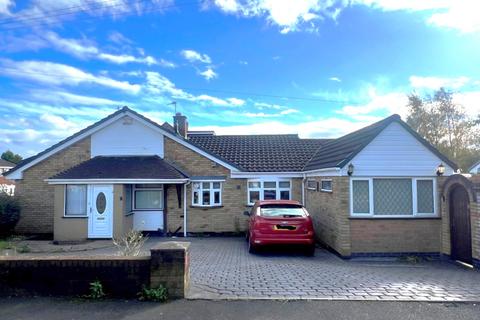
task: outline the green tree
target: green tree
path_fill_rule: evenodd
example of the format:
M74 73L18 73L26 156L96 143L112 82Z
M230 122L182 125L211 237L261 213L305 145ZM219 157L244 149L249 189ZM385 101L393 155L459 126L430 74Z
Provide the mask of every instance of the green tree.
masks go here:
M408 103L409 113L407 119L407 123L434 146L451 159L456 162L463 171L466 171L472 164L480 159L480 141L478 137L480 118L476 120L470 119L462 105L456 104L453 100L453 93L442 88L430 96L422 97L415 93L408 95Z
M4 152L3 152L1 156L1 158L7 161L17 164L22 160L22 157L18 154L14 154L12 151L8 150Z

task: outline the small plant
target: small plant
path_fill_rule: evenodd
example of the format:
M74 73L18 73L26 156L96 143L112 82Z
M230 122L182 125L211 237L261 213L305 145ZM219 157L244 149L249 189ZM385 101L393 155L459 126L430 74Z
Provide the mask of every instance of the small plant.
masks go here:
M85 298L97 300L99 299L103 299L105 296L105 294L103 290L103 286L101 282L98 280L97 280L90 283L89 292L89 294L85 296Z
M130 230L130 231L120 238L113 240L113 244L118 248L120 255L125 256L137 256L139 255L144 244L148 238L143 236L143 234L139 231L134 230Z
M22 244L21 246L17 247L16 246L16 251L19 253L29 253L31 251L30 247L26 244Z
M158 286L160 287L154 288L148 288L144 286L143 285L142 291L138 293L139 300L144 301L163 302L167 301L168 297L168 292L167 288L162 285Z
M402 256L398 258L399 261L406 262L408 263L415 264L419 263L423 261L422 257L414 255L410 255L408 256Z

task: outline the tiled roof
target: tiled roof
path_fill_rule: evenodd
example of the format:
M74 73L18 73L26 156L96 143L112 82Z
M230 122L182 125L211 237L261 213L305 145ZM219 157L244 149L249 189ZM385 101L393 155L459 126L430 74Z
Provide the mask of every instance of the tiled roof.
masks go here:
M384 129L393 122L397 122L413 135L416 139L456 171L457 165L451 161L406 124L401 119L399 115L395 114L371 125L331 141L322 146L305 166L304 171L315 170L325 168L342 168L351 160L379 134Z
M185 172L181 171L165 160L157 156L98 156L79 164L50 178L51 179L184 179L188 177Z
M0 159L0 167L15 167L16 165L16 164L9 161L5 160L1 158Z
M329 141L329 139L300 139L298 135L289 134L285 135L228 135L224 136L206 135L191 135L189 140L214 154L219 156L234 164L244 171L255 172L296 172L300 171L319 148L322 145Z

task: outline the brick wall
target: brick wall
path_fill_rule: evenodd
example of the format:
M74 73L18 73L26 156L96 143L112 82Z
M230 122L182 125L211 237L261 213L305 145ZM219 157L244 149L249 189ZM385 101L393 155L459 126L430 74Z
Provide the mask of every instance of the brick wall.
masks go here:
M441 249L441 219L350 219L351 241L351 248L352 254L359 253L439 253Z
M22 233L53 233L54 207L54 186L47 184L44 180L49 178L57 173L67 169L84 161L90 159L90 138L86 138L59 152L39 163L24 171L22 180L18 180L16 186L16 194L20 199L22 206L21 217L15 231Z
M179 166L192 176L226 176L226 180L222 185L222 206L213 208L201 208L192 206L192 197L191 184L187 188L187 228L188 232L212 232L216 233L231 232L241 232L246 230L248 217L244 216L243 212L250 209L247 203L247 179L231 179L229 169L219 165L205 157L189 149L170 139L165 137L164 148L165 146L165 158ZM178 203L177 191L175 186L169 186L167 189L167 226L166 230L172 232L181 226L183 232L183 208L179 208ZM292 199L301 201L301 179L292 179Z
M102 256L82 257L33 257L14 256L10 257L0 257L0 295L24 295L28 296L37 295L85 295L89 293L89 283L98 280L102 283L105 293L113 297L127 297L134 298L144 285L148 285L150 276L150 260L149 256L138 257Z
M27 296L38 295L72 295L76 296L88 294L90 283L97 280L101 282L105 293L110 297L133 298L140 292L143 286L155 288L162 284L168 289L169 298L185 298L189 288L189 243L183 242L163 242L152 248L150 256L123 257L119 256L93 256L87 257L49 256L4 256L0 257L0 296L23 295Z
M351 251L349 213L349 177L317 177L308 179L313 179L320 183L321 179L332 179L332 192L328 192L305 190L306 206L313 219L317 239L321 242L344 256L349 256Z

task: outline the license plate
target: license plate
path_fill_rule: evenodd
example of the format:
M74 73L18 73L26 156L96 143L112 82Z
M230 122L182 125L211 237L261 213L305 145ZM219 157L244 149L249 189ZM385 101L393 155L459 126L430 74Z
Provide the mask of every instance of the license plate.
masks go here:
M285 225L275 225L274 228L274 230L289 231L295 231L296 229L296 227L295 226Z

